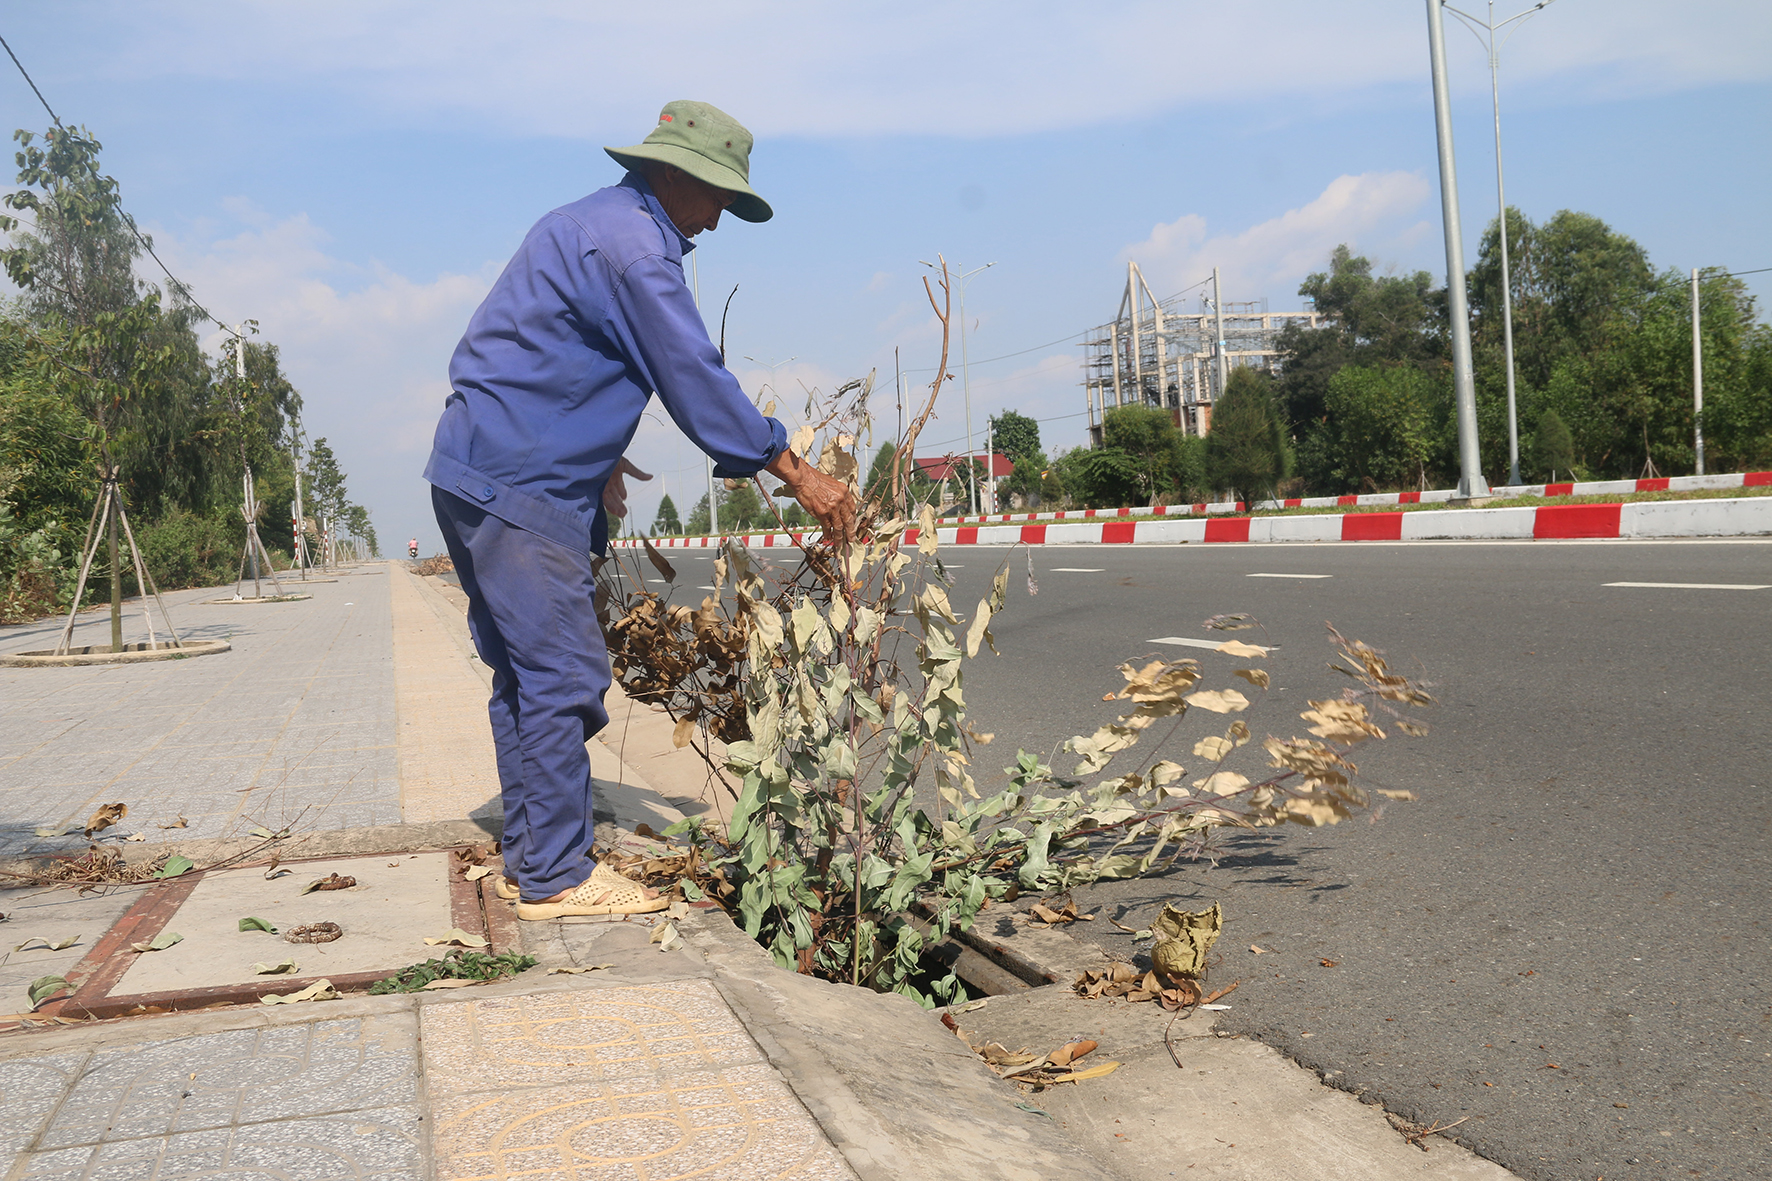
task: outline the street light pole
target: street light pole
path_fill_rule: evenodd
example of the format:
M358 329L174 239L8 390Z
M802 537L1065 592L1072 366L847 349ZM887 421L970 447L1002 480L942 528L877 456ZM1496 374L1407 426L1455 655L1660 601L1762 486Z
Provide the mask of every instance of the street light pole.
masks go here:
M1696 475L1704 475L1704 448L1702 424L1703 400L1703 379L1701 329L1700 277L1697 267L1691 270L1691 303L1692 341Z
M1482 474L1478 442L1470 332L1448 86L1446 76L1442 0L1426 0L1447 267L1449 325L1452 337L1455 398L1461 472L1458 493L1460 500L1488 495L1489 486Z
M1498 203L1498 225L1500 250L1510 469L1507 484L1518 487L1522 482L1520 471L1516 403L1516 383L1512 323L1510 261L1502 158L1498 84L1499 48L1495 35L1507 25L1526 20L1555 0L1542 0L1531 8L1497 24L1494 18L1494 0L1488 0L1488 21L1482 22L1448 4L1447 9L1464 21L1474 34L1481 28L1487 36L1477 34L1487 51L1491 75Z

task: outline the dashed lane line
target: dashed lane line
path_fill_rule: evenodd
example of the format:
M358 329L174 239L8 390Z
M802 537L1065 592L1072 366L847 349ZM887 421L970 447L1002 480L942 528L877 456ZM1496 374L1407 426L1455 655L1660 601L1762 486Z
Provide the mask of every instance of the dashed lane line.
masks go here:
M1047 573L1059 573L1063 572L1082 573L1104 572L1104 568L1052 568Z
M1245 577L1258 578L1283 578L1306 579L1327 579L1335 576L1326 574L1287 573L1250 573Z
M1725 590L1747 591L1772 589L1772 584L1724 584L1688 583L1627 582L1610 582L1602 585L1607 587L1662 589Z

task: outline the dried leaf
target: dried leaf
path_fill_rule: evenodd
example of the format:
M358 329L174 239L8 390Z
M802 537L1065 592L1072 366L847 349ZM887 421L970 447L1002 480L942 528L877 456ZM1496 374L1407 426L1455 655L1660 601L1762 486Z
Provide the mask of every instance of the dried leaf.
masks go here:
M187 818L180 814L174 823L164 823L157 825L161 829L180 829L187 828L189 823Z
M139 953L153 952L163 950L183 941L183 936L176 932L164 931L148 942L139 942L131 945L132 950Z
M1106 1061L1082 1071L1063 1074L1054 1077L1049 1081L1053 1083L1070 1082L1078 1082L1105 1076L1112 1073L1121 1064L1116 1061Z
M647 556L655 571L668 582L674 582L676 578L676 572L673 566L662 556L649 539L641 538Z
M101 806L88 820L84 830L84 835L89 838L95 833L110 827L128 815L128 807L126 803L118 802Z
M1189 695L1184 699L1189 705L1219 713L1240 712L1248 707L1250 701L1239 692L1233 689L1200 691Z
M1269 674L1266 670L1258 669L1237 669L1232 674L1264 690L1269 687Z
M137 832L131 834L124 838L126 841L135 842L144 842L146 838L145 834L141 832Z
M1338 965L1339 961L1324 958L1319 961L1321 966L1328 968L1332 968Z
M1170 977L1197 977L1204 972L1207 958L1222 929L1222 910L1215 902L1211 907L1199 912L1188 912L1167 903L1150 928L1157 939L1150 952L1153 965Z
M920 552L925 555L934 555L938 552L939 544L937 532L937 520L933 507L925 502L921 509L919 517L919 531L917 541Z
M54 940L43 937L31 937L13 948L14 953L30 949L33 944L42 944L44 949L54 951L64 950L75 945L81 936L77 935Z
M430 981L423 985L421 990L438 990L464 988L489 983L488 980L462 978L439 978Z
M488 865L475 865L467 868L464 872L463 876L466 881L472 882L491 875L493 871Z
M61 836L79 829L78 824L66 824L58 826L39 826L34 829L35 835L44 838L49 838Z
M157 879L168 879L180 876L194 868L194 863L188 858L175 854L168 857L164 865L151 876Z
M688 746L696 728L696 719L691 716L685 716L677 721L673 729L672 738L673 747L679 749Z
M1055 1066L1066 1066L1092 1052L1098 1047L1098 1042L1086 1040L1066 1044L1048 1056L1048 1061Z
M71 989L71 985L64 977L57 975L47 975L33 980L28 988L28 995L33 1011L39 1007L60 991Z
M1259 657L1264 656L1269 652L1268 648L1233 640L1219 645L1214 651L1224 654L1240 657Z
M648 942L660 945L660 951L670 951L681 945L681 941L674 923L667 920L658 923L654 926Z
M613 962L593 965L577 966L565 966L550 968L545 974L582 974L607 969L614 967Z
M289 994L260 996L260 1002L266 1004L284 1004L337 999L340 995L328 979L321 979L303 989Z
M1219 762L1235 749L1234 745L1226 739L1215 736L1207 736L1196 743L1193 749L1193 755Z
M298 972L297 961L293 958L286 958L273 964L261 962L255 962L253 966L254 973L258 975L292 975Z
M247 831L247 835L264 839L272 839L277 835L264 826L254 826Z
M1377 794L1391 800L1406 801L1413 801L1419 799L1414 792L1405 790L1374 789Z
M816 433L813 427L809 425L802 425L793 433L788 442L789 449L797 456L804 457L814 440Z
M249 916L238 919L238 930L243 932L248 931L260 931L274 934L278 932L278 928L265 919L253 916Z
M305 895L311 892L322 891L333 891L351 888L357 885L356 878L349 876L341 876L335 872L322 879L317 879L309 883L300 893Z
M1252 943L1249 948L1250 952L1257 954L1268 954L1270 949L1264 949Z
M482 948L488 946L488 941L483 937L469 933L459 928L453 928L440 937L426 937L423 942L428 945L441 945L458 944L465 947L474 948Z

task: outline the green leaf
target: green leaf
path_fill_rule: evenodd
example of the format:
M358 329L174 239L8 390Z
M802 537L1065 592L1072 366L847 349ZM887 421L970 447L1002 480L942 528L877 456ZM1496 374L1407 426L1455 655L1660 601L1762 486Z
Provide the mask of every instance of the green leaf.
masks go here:
M64 977L57 975L47 975L33 980L28 988L28 995L33 1011L60 991L70 989L70 984Z
M194 862L183 856L174 854L169 857L163 866L151 876L156 879L170 879L181 875L194 868Z
M241 918L238 923L238 930L243 932L248 931L261 931L275 934L279 929L263 918L249 916Z
M692 902L701 901L706 898L706 894L691 880L684 878L681 882L685 899Z
M248 830L247 835L267 839L273 839L277 835L263 826L256 826Z

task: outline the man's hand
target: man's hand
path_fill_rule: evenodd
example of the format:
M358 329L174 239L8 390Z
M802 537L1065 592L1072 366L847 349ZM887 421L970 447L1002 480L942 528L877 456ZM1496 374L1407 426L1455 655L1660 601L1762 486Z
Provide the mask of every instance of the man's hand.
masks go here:
M654 476L641 470L624 458L619 460L602 493L602 504L609 517L625 518L627 504L627 491L624 477L630 475L641 481L650 481Z
M847 484L820 471L790 450L785 450L764 469L781 479L801 506L813 515L824 529L826 539L833 543L853 540L856 509L855 499Z

